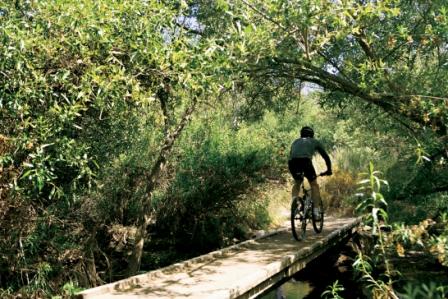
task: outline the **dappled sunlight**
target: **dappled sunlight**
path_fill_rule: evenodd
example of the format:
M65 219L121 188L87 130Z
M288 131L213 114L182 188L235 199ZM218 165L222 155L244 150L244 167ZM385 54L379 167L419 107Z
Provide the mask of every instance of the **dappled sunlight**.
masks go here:
M273 282L304 266L329 245L328 239L337 240L346 220L336 220L340 216L354 217L354 210L366 212L371 244L388 224L384 237L395 230L394 221L412 225L430 218L437 223L448 219L448 0L420 1L396 0L362 1L269 0L127 1L96 0L36 1L1 0L0 8L0 290L0 298L66 298L84 290L132 276L101 289L97 296L208 298L211 291L219 297L259 294ZM329 175L312 181L315 201L319 183L322 201L311 213L326 212L325 230L317 236L316 216L302 243L292 240L291 231L258 238L270 230L295 226L296 201L291 202L290 158L304 158L289 147L305 126L314 131L316 155L312 161L316 172ZM409 252L403 241L392 248L370 246L361 265L366 276L352 278L364 287L377 282L393 287L395 280L387 266L389 260ZM428 230L428 238L415 250L433 251L436 265L448 266L448 231L446 227ZM306 176L313 179L314 171L307 167ZM358 179L373 167L370 177ZM187 262L166 266L201 254ZM404 284L398 282L397 292L404 291ZM134 276L155 269L163 270ZM249 290L243 286L257 284ZM373 188L387 182L383 188Z
M336 219L329 217L321 234L315 234L309 231L306 240L298 242L293 239L290 231L286 228L276 233L252 240L184 262L124 280L119 282L83 292L83 298L100 298L107 295L131 298L141 296L148 298L171 298L175 297L208 298L217 298L228 297L232 294L242 294L258 288L271 280L275 283L276 279L281 279L285 275L290 276L307 265L307 263L315 258L349 235L353 227L358 223L354 218Z

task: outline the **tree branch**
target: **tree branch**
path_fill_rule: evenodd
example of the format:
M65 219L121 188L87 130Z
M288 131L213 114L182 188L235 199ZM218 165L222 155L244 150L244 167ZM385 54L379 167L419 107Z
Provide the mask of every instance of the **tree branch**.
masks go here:
M299 40L293 33L299 30L298 28L292 31L290 31L283 25L279 22L274 19L247 1L245 0L241 0L244 4L261 16L263 18L274 24L286 32L287 35L292 36L293 39L297 42L300 47L307 55L308 57L308 53L307 46L305 46L304 42Z
M409 109L403 109L403 107L407 107L411 100L411 97L389 93L378 93L361 87L349 79L344 77L339 74L335 74L314 65L310 62L306 60L295 59L280 57L271 57L266 60L266 64L256 68L248 69L249 73L253 71L255 76L262 71L270 70L275 72L277 76L289 77L301 80L315 83L327 89L340 91L357 97L369 103L371 103L385 110L402 116L422 126L427 126L428 122L423 117L422 111L415 109L410 111ZM441 127L435 133L439 136L446 136L446 131L443 120L439 119L433 119L433 123Z
M153 220L152 199L152 193L160 177L160 173L166 160L168 155L177 139L189 121L195 109L197 101L197 97L194 97L190 106L185 110L183 115L176 128L166 136L165 140L159 151L159 155L150 171L146 176L147 181L148 181L145 189L146 197L142 204L142 211L138 218L137 229L133 251L130 257L127 271L128 277L136 274L140 267L147 227Z
M367 57L373 61L375 61L377 60L373 51L371 47L366 40L365 34L362 30L360 34L356 34L355 37L359 45L360 45Z

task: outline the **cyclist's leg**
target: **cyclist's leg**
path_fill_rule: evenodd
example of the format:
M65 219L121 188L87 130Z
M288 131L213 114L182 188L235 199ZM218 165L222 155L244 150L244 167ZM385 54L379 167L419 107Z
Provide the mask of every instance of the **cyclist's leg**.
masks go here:
M294 183L292 188L291 195L292 198L298 198L299 196L301 184L303 183L303 178L299 178L301 179L294 179Z
M309 182L311 189L311 197L313 201L314 207L313 213L317 214L321 214L318 208L320 205L320 199L321 201L319 186L317 180L317 176L313 165L311 159L307 162L305 169L305 175Z
M314 205L313 212L315 218L315 220L320 221L321 219L321 212L323 212L321 209L321 198L320 193L319 186L317 182L317 179L314 179L314 180L310 182L311 190L311 197L313 201L313 207Z
M320 194L320 190L319 186L317 182L317 179L314 179L314 180L310 182L311 190L311 195L314 205L314 206L318 206L320 202L321 199Z
M302 175L303 170L301 168L301 164L299 160L297 159L293 159L288 161L288 164L289 170L294 179L294 183L291 191L291 195L292 199L297 198L299 195L301 185L303 182L303 173Z

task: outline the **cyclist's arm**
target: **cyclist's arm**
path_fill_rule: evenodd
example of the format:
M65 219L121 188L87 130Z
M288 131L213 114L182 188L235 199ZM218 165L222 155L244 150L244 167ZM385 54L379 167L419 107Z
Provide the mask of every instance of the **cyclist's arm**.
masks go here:
M332 172L332 168L331 161L329 156L323 147L320 143L319 141L316 148L317 150L324 160L326 164L327 168L327 172L331 174Z

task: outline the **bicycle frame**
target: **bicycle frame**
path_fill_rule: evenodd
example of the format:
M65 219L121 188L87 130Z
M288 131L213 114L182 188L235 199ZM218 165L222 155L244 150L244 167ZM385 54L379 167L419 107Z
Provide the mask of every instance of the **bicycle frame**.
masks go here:
M305 189L303 186L303 192L304 192L302 197L299 197L299 200L301 200L304 208L304 214L305 220L307 219L311 219L311 217L310 212L312 208L312 204L311 191L310 189Z
M314 204L313 200L311 196L311 189L306 189L303 180L303 174L301 187L303 191L303 195L298 197L292 202L291 207L291 222L292 232L295 239L299 241L305 239L307 222L311 220L315 232L318 233L322 232L324 218L323 211L322 201L319 202L321 212L320 217L316 217L316 216L313 212ZM301 231L300 237L298 228L299 224L301 226L300 233ZM321 173L318 177L323 175Z

